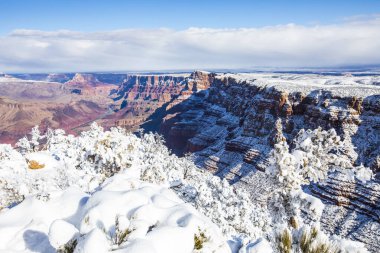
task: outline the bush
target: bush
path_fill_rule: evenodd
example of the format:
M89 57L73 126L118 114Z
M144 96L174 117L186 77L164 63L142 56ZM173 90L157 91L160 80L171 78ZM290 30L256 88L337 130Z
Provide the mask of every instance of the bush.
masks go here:
M41 164L34 160L30 160L28 163L28 168L32 170L35 170L44 168L46 166L43 164Z
M336 241L330 239L322 232L316 227L310 228L306 226L299 230L295 230L291 231L287 228L283 229L276 237L278 251L281 253L290 253L294 252L305 253L337 253L342 252L337 245Z
M195 250L199 250L203 248L204 243L208 241L210 239L208 238L207 238L203 230L202 232L198 226L198 233L196 234L194 234L194 248Z
M57 253L73 253L77 245L78 244L77 239L73 239L75 240L71 240L68 242L61 248L57 250Z
M132 230L128 228L125 229L121 228L119 220L119 219L118 215L115 219L115 231L114 240L114 244L119 246L126 241L128 236L133 230Z
M290 229L285 228L278 236L277 239L279 252L284 253L291 253L292 251L292 247L293 241L291 233L289 230Z
M307 229L302 232L299 243L300 251L303 253L336 253L340 252L338 248L334 244L333 242L327 241L318 240L319 232L319 230L315 227L314 227L310 230Z

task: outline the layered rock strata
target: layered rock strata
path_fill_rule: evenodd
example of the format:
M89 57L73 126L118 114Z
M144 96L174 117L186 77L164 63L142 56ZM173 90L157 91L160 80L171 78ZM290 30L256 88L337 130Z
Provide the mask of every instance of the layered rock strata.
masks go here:
M290 145L300 129L314 129L320 127L324 129L334 128L340 136L354 146L358 156L351 159L353 164L362 164L372 168L374 172L379 172L380 138L380 105L380 87L370 82L364 84L362 78L339 79L333 82L329 79L323 81L323 77L312 77L293 80L296 76L270 78L266 79L259 75L221 75L214 78L209 89L203 92L203 98L199 100L200 94L195 95L173 108L173 114L166 115L161 127L161 133L166 137L167 145L175 151L184 153L191 152L195 154L195 161L199 166L211 171L218 176L226 178L240 187L250 190L254 199L258 200L267 194L264 181L266 176L263 172L268 164L268 156L274 144L285 137ZM367 184L351 181L337 173L331 174L325 184L312 185L307 191L322 199L327 206L322 221L327 231L365 242L372 250L380 247L378 243L379 233L370 231L379 231L380 203L378 191L380 184L378 178ZM338 220L332 223L335 216ZM337 216L332 214L337 211Z

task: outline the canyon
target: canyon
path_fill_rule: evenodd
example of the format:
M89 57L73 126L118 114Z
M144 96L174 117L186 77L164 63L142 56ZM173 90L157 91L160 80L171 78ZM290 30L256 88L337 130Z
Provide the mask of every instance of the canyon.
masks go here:
M374 180L365 184L356 182L339 172L331 173L325 183L310 185L304 190L323 200L326 205L321 222L328 232L363 242L376 252L380 245L377 239L380 235L380 188L379 171L380 117L378 77L332 77L277 74L267 75L263 74L224 75L215 78L209 89L196 93L189 99L173 107L164 118L159 131L165 136L168 146L179 153L193 152L195 163L200 167L208 170L251 192L251 197L257 201L263 201L269 194L266 185L267 175L263 173L269 162L268 159L274 144L281 140L286 139L292 149L293 140L301 129L329 129L334 128L340 137L347 142L347 156L349 148L354 148L358 156L350 157L352 163L369 167L377 174Z
M108 95L118 86L110 84L98 84L92 88L88 86L87 81L66 83L35 80L24 80L13 77L2 77L0 84L0 141L4 143L9 143L13 144L20 138L29 133L32 127L38 124L43 132L48 128L61 128L70 133L76 134L82 125L89 123L107 114L113 101Z
M331 173L325 183L308 185L304 190L320 198L326 205L321 222L325 231L363 242L372 250L380 249L380 191L380 76L371 74L334 75L287 73L213 73L202 71L197 71L190 73L166 74L114 74L110 73L14 75L1 77L0 88L0 141L14 144L16 140L27 134L34 125L40 125L43 131L46 127L61 128L70 133L77 134L86 129L94 121L106 128L117 126L133 131L140 129L156 132L162 135L168 147L179 156L191 153L196 164L235 185L248 190L256 201L264 201L268 193L265 186L266 176L264 171L267 166L270 153L276 142L286 140L290 148L300 129L335 129L338 135L347 142L347 149L353 148L357 155L350 157L352 164L370 167L377 176L367 184L351 180L338 171Z

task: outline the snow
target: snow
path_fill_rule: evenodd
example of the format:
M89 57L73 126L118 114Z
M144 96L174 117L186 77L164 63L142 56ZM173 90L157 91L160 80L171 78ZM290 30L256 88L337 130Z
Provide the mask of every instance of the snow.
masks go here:
M360 242L337 238L337 242L338 242L341 248L341 252L344 253L369 253L369 251L364 248L364 244Z
M74 237L78 235L79 233L78 229L72 224L64 220L60 219L53 221L51 225L50 226L48 235L50 244L55 248L59 248L61 245L65 245L67 243Z
M34 250L25 241L24 235L29 231L36 231L48 237L49 246L58 249L74 238L78 240L78 252L103 252L116 249L120 252L127 252L131 249L139 250L143 248L155 252L192 252L194 245L194 236L200 228L210 236L210 240L203 247L220 252L229 252L229 248L219 228L206 217L201 214L192 206L183 202L174 192L166 187L144 182L135 177L134 172L130 174L126 171L108 179L100 189L88 197L77 189L71 188L52 194L45 200L40 200L33 196L29 197L17 206L4 212L0 216L0 250L19 250L23 247L26 252ZM127 241L115 245L114 241L117 236L117 229L130 231ZM34 248L43 248L35 242ZM40 244L48 244L44 239ZM64 203L63 207L60 203Z
M49 200L40 199L36 196L32 196L28 197L18 205L10 209L2 211L0 217L0 250L9 251L20 251L31 252L36 249L46 249L46 252L51 252L52 247L48 241L47 235L51 224L56 220L72 216L76 213L78 206L86 195L76 188L70 188L66 190L58 192L52 192L49 196ZM37 237L43 240L27 240L28 237Z
M239 253L272 253L273 251L271 246L268 241L262 238L261 238L256 241L251 243L240 249Z
M376 75L362 76L350 76L346 75L336 76L332 76L316 74L301 74L279 73L238 73L234 74L219 74L215 77L220 79L227 78L233 78L240 82L245 81L250 84L262 87L276 87L276 89L290 93L293 92L303 92L307 94L313 91L322 89L327 91L331 91L334 95L345 96L350 96L365 97L379 94L380 90L380 76Z
M158 135L141 133L141 138L117 128L106 131L94 123L90 130L77 137L66 135L63 130L48 130L46 134L41 134L36 127L31 131L31 137L19 140L17 150L8 145L0 145L0 189L1 199L0 224L0 252L53 252L71 249L75 252L163 252L167 253L194 252L242 253L247 252L276 252L276 234L279 226L286 226L292 214L299 219L300 228L292 230L294 234L300 234L304 226L299 214L301 209L314 213L316 223L323 209L323 202L301 191L301 184L325 178L325 163L329 163L338 157L325 158L331 148L339 147L340 142L335 133L320 130L300 132L294 150L290 152L284 143L277 144L268 172L273 178L273 187L277 187L268 206L253 202L244 190L233 187L226 181L196 167L190 158L179 158L169 152ZM367 178L366 168L356 168L356 174L363 178ZM42 166L35 168L30 168L33 161ZM311 156L315 150L319 151L318 156ZM302 165L307 157L308 166ZM330 139L336 140L332 146Z
M50 252L75 244L75 252L139 252L144 251L155 252L232 252L228 242L233 235L239 239L239 233L246 233L260 237L265 221L261 221L262 227L257 227L248 220L255 217L255 209L244 194L234 190L227 182L201 171L189 159L180 159L173 155L163 146L159 137L152 134L144 135L141 139L117 129L105 132L94 123L91 130L78 137L66 136L62 130L49 131L44 136L34 127L30 140L26 138L19 142L17 151L8 145L0 145L0 153L1 183L2 203L3 209L0 213L0 250L28 252L39 250ZM194 249L194 236L206 236L200 251ZM42 168L30 169L30 161L36 161ZM11 208L7 207L13 203L18 204ZM40 144L43 139L46 144Z

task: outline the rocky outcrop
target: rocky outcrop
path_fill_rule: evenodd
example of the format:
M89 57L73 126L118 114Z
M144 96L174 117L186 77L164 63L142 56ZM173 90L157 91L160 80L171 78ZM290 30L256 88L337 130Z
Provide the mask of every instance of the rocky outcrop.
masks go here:
M104 84L100 82L94 75L90 74L76 73L74 77L70 80L65 83L67 85L77 86L82 87L86 87L91 86L93 87Z
M119 88L117 94L125 99L124 101L143 100L156 100L160 102L169 102L173 95L178 95L181 90L183 89L185 84L182 82L186 79L184 77L162 76L139 76L135 75L133 76L129 76L125 79L123 83Z
M338 206L342 206L347 208L369 216L378 221L380 221L380 209L379 205L380 201L380 185L378 180L376 179L372 182L363 183L363 182L350 179L346 175L339 171L330 174L329 177L323 185L313 184L310 188L311 192L316 195L329 202Z
M103 83L98 80L95 75L91 74L84 74L76 73L74 77L70 80L66 82L65 83L65 88L70 90L71 92L79 95L92 96L101 96L106 97L114 93L118 87L117 85L111 84Z
M322 89L312 89L306 92L298 91L289 92L286 87L257 84L253 82L243 81L235 78L222 76L214 80L204 99L192 103L186 102L181 104L183 113L175 115L176 123L169 114L173 128L173 132L165 126L164 135L175 136L179 133L178 138L182 136L188 136L186 151L196 152L219 144L220 139L223 139L222 149L226 152L232 152L241 153L246 161L255 166L259 166L261 160L265 160L264 151L259 160L259 151L250 150L255 146L260 145L270 148L283 137L277 134L280 131L290 144L300 129L314 129L318 127L325 129L335 128L342 138L350 137L357 148L359 155L358 163L362 163L366 166L372 166L375 171L379 163L379 128L380 118L376 113L379 109L377 103L379 96L358 97L354 95L350 96L342 95L328 88ZM171 146L170 138L167 145ZM223 170L227 168L219 168Z
M119 111L113 117L118 117L116 124L131 129L135 129L144 122L143 128L147 130L158 130L162 121L169 110L176 105L182 103L194 94L202 90L208 89L213 78L207 73L198 71L189 75L185 74L171 75L128 75L118 89L115 100L119 105Z
M262 173L268 165L268 156L275 143L285 137L291 147L293 139L301 129L314 129L318 127L325 129L335 128L341 138L345 138L355 146L359 157L352 157L352 162L372 167L374 171L378 171L380 162L380 139L379 95L372 95L380 92L377 87L369 88L363 94L360 86L349 87L350 93L344 93L342 87L338 89L325 86L304 88L308 84L289 87L288 83L284 85L272 85L255 80L241 79L225 75L214 78L210 88L204 92L203 99L199 99L199 94L190 98L174 107L173 114L166 115L161 132L166 138L168 146L177 152L191 152L195 154L195 162L200 166L250 191L255 200L260 199L259 193L265 194L265 189L258 190L265 180L265 174ZM323 200L327 206L325 212L331 214L323 216L322 222L327 231L364 242L372 249L379 247L376 236L369 232L372 227L379 229L380 214L378 189L380 185L376 179L368 185L348 180L340 174L331 174L326 184L312 185L309 191ZM334 210L339 213L340 222L331 222ZM339 232L339 227L345 228Z

